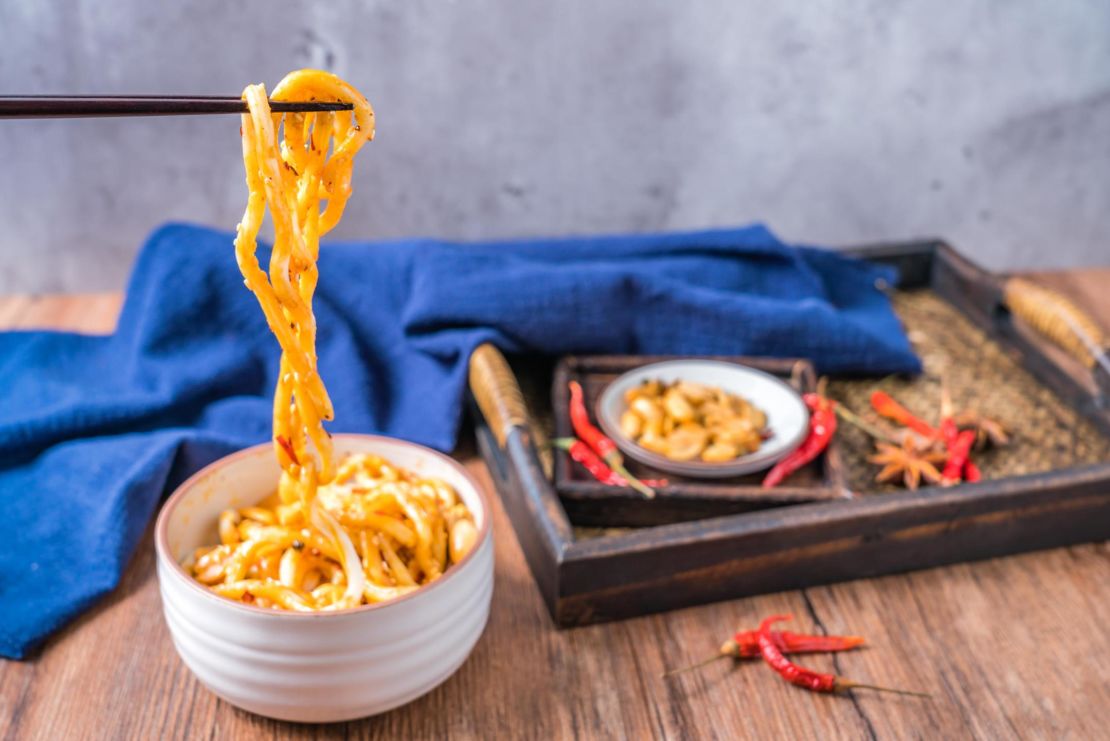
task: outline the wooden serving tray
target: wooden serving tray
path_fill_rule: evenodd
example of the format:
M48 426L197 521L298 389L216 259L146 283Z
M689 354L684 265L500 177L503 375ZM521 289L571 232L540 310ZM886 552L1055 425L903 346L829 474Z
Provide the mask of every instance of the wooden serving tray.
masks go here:
M641 478L666 479L669 485L656 488L657 497L649 500L631 488L609 486L596 481L584 468L559 451L554 457L554 485L570 520L577 525L594 525L604 527L657 525L739 513L793 504L840 499L851 496L845 485L838 451L834 440L827 452L774 489L762 489L761 482L766 470L739 477L715 480L687 478L655 470L626 456L624 461L630 472ZM675 356L568 356L556 364L551 391L555 434L559 437L571 437L573 432L569 417L569 381L576 380L582 384L588 410L594 410L597 399L606 386L623 373L646 364L668 360ZM808 360L741 357L701 356L708 359L739 363L781 378L801 393L813 391L817 385L813 365Z
M546 443L550 406L527 406L521 389L551 388L551 365L527 360L519 377L496 349L485 344L470 359L470 388L479 445L533 574L557 625L570 626L617 619L719 600L1110 538L1110 464L1104 456L1093 464L991 479L976 484L866 495L635 529L585 533L568 515L578 504L564 505L554 485L552 453ZM1011 283L972 264L940 240L854 249L859 256L899 267L899 290L928 289L988 337L1054 403L1063 404L1104 443L1110 432L1110 375L1096 365L1091 371L1065 357L1009 312L1003 299Z

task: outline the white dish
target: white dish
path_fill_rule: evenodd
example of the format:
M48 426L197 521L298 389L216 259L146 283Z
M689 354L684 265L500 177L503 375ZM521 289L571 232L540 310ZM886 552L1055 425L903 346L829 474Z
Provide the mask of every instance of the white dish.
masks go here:
M798 446L807 433L809 413L800 395L785 382L765 372L731 362L691 359L679 359L645 365L621 375L604 390L598 400L595 412L602 429L629 457L658 470L683 476L702 478L724 478L738 476L768 468ZM699 461L675 461L647 450L619 432L619 419L626 407L624 396L626 391L652 378L666 383L682 380L718 387L729 393L742 396L767 415L767 427L771 434L758 451L723 463L710 463Z
M446 456L418 445L381 436L335 435L336 455L358 452L375 453L404 468L451 483L474 517L480 536L469 554L433 583L394 601L333 612L303 613L273 611L221 598L192 579L181 565L198 547L217 542L216 518L222 509L252 505L274 492L280 471L270 444L254 447L217 461L182 484L163 506L156 525L157 568L165 617L178 653L197 678L218 696L243 709L276 719L306 722L342 721L382 713L427 693L455 672L472 650L486 625L493 586L493 550L490 507L483 492L462 466Z

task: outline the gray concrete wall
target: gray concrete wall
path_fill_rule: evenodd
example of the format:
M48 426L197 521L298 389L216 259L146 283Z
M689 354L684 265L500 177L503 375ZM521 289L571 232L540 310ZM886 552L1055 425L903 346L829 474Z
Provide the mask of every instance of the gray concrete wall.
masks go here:
M343 237L430 235L463 238L702 227L764 220L787 239L834 244L941 233L992 268L1110 264L1110 4L1102 0L936 0L798 2L635 0L473 0L464 1L339 0L315 3L203 1L194 2L0 0L0 92L237 94L248 81L276 82L288 70L304 66L329 67L365 91L378 112L379 137L358 161L355 198L338 233ZM234 117L188 119L4 122L0 214L0 292L109 289L121 286L143 235L167 219L185 219L234 228L245 197ZM299 7L252 28L248 8Z

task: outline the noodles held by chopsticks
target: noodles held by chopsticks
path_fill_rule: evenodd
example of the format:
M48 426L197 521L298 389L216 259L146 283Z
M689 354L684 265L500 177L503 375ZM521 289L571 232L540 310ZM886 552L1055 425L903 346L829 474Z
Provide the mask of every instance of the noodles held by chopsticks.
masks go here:
M360 147L374 137L374 113L360 92L330 72L304 69L287 75L273 91L272 100L350 102L353 111L272 114L264 84L250 85L243 92L250 112L242 117L241 135L249 200L235 240L236 259L247 286L256 297L282 350L273 409L273 442L282 473L276 496L260 506L225 511L219 520L220 545L198 550L192 567L195 578L225 597L272 608L305 611L342 608L392 599L435 579L469 550L478 535L469 512L446 482L422 479L375 456L354 455L335 465L331 440L322 424L335 416L317 366L315 320L311 305L318 279L319 239L338 224L350 195L353 160ZM256 253L258 232L268 208L274 223L274 241L268 271L261 269Z
M274 400L274 446L283 470L281 489L283 502L298 498L307 506L319 481L329 481L334 475L331 444L321 422L334 418L332 405L317 369L315 320L311 309L318 276L319 239L338 223L351 192L351 177L354 155L374 134L374 114L367 100L355 89L330 73L305 69L288 75L274 90L273 100L319 100L352 102L352 112L271 114L264 84L247 86L243 95L251 112L242 117L243 156L249 193L246 209L235 239L236 258L248 288L255 294L282 349L280 374ZM275 233L268 274L260 268L256 254L258 232L268 206ZM283 127L284 141L278 143L278 127Z

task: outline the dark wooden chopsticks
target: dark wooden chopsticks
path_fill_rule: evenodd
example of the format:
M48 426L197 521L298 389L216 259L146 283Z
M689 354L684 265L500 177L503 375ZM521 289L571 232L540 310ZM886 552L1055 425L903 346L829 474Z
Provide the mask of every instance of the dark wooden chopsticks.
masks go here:
M0 96L0 118L19 119L66 117L137 116L160 116L247 113L246 102L237 97L199 96L90 96ZM277 113L352 110L351 103L303 101L293 102L271 102L271 110Z

